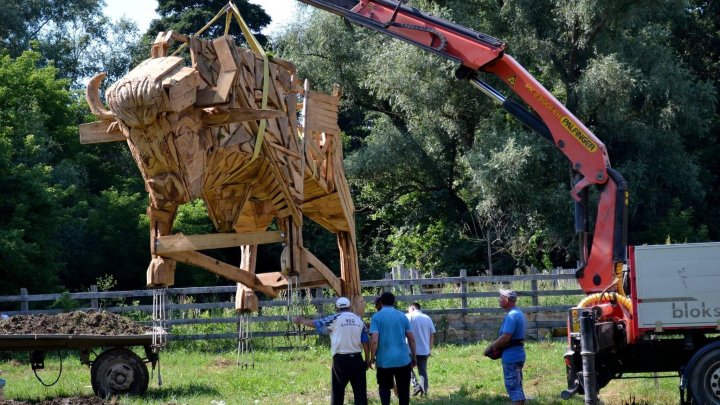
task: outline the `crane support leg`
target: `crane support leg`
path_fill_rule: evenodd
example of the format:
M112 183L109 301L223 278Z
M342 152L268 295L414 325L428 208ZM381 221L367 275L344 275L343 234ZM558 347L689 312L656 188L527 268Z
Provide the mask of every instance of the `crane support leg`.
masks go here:
M582 365L583 369L582 373L583 377L584 397L586 405L598 405L597 380L597 375L595 365L596 344L595 331L595 319L591 309L586 309L581 312L580 319L581 347Z

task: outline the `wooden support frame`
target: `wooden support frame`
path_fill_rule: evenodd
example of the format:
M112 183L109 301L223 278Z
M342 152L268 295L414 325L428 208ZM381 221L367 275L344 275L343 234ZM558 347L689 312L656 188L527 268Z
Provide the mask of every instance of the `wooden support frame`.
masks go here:
M332 273L330 269L308 250L304 248L304 252L307 259L307 263L318 271L322 275L339 297L343 295L342 283L340 279Z
M199 235L185 235L181 233L170 235L157 237L154 254L161 255L168 255L177 252L191 251L235 247L239 247L245 245L254 245L285 242L285 234L278 231L267 231L265 232L233 233L205 234Z
M244 284L248 287L272 297L277 297L278 295L273 288L264 285L257 277L250 274L250 273L239 268L217 260L209 256L193 251L185 251L181 252L172 252L166 256L180 262L197 266L224 277L229 280Z

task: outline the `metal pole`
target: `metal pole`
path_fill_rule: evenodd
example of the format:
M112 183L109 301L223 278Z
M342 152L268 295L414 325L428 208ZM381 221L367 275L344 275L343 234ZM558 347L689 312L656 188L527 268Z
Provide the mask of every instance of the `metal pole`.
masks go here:
M584 397L586 405L598 405L596 370L595 365L596 344L595 346L595 320L591 309L583 309L580 315L581 354L582 358L583 376Z

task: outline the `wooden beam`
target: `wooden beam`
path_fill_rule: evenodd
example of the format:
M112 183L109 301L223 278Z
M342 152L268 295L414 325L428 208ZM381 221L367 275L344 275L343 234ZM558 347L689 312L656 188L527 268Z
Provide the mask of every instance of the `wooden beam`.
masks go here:
M304 250L307 260L308 265L313 267L327 280L329 284L337 294L338 296L342 296L342 284L340 280L334 274L331 270L308 250L304 248Z
M315 287L328 286L328 282L319 272L313 271L307 271L307 272L300 274L298 278L298 287L301 288ZM287 288L287 278L280 272L273 272L269 273L263 273L257 274L257 278L265 285L273 288L277 290Z
M191 251L232 247L237 247L245 245L253 245L284 242L285 238L281 232L275 231L268 231L267 232L227 233L191 235L177 234L157 237L156 254L163 255L175 252Z
M231 123L237 123L249 121L256 121L262 119L266 119L277 118L286 116L285 111L265 109L241 108L229 108L225 109L213 108L204 109L202 114L203 122L207 125L221 125Z
M96 122L81 124L79 125L80 141L81 144L91 144L125 141L128 140L123 133L119 131L117 125L113 127L113 130L109 132L110 126L116 121L96 121Z
M241 283L255 291L261 292L269 296L274 297L278 295L273 288L264 285L259 279L248 272L236 267L220 261L206 255L193 251L185 251L183 252L175 252L165 255L165 256L187 264L198 266L232 281Z

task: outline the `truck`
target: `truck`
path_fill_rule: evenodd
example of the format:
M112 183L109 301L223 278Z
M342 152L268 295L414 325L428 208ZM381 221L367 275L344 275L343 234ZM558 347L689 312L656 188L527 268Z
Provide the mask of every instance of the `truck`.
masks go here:
M592 132L513 58L505 53L506 43L491 36L427 14L405 5L405 1L379 0L298 0L303 3L339 15L348 21L403 41L457 63L456 78L467 81L527 127L552 144L569 159L573 173L571 195L575 203L575 227L579 242L579 258L575 276L586 297L569 310L567 328L568 350L564 357L567 371L568 388L560 394L565 399L581 393L588 405L598 403L598 391L612 380L633 373L673 372L680 376L680 404L720 404L720 243L681 244L650 246L627 246L628 189L624 177L611 166L606 147ZM482 80L483 75L494 75L524 102L516 102ZM597 208L594 225L590 226L588 190L597 188Z

